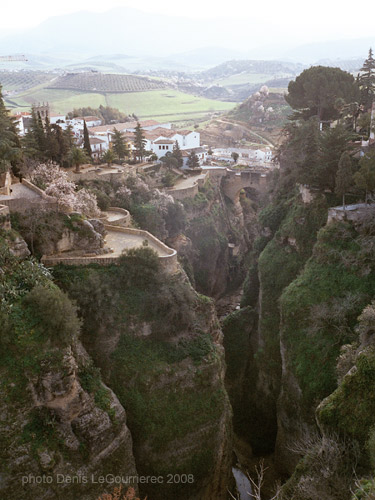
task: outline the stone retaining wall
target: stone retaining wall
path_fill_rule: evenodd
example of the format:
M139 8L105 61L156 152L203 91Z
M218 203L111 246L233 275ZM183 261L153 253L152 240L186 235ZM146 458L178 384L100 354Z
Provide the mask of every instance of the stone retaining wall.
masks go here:
M176 200L182 200L186 198L193 198L199 191L199 187L203 187L210 175L210 172L204 172L206 176L196 180L193 185L185 188L178 189L171 189L166 192L171 195Z
M127 228L104 224L105 229L120 232L127 234L137 235L142 237L146 240L151 240L155 246L168 255L162 256L159 255L160 262L164 270L169 273L174 273L178 271L177 251L169 247L159 240L149 232L132 228ZM88 256L79 257L57 256L43 256L41 260L46 267L51 267L59 264L79 266L93 264L106 265L117 264L120 256L112 257L98 256L90 257Z
M15 198L13 199L2 199L0 204L8 206L11 212L19 212L23 213L35 209L41 209L49 211L58 211L59 209L57 200L52 201L48 201L44 199L37 199Z
M100 220L105 224L109 224L114 226L118 226L127 227L130 225L131 221L131 216L128 210L117 207L109 207L106 211L116 212L122 215L123 216L119 219L115 221L110 221L105 217L101 217Z

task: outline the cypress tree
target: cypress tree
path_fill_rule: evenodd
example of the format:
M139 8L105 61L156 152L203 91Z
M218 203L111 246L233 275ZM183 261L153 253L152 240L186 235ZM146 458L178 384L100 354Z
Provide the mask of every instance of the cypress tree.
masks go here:
M136 150L136 156L140 159L138 160L142 161L145 154L145 147L146 141L144 136L144 132L139 122L137 122L137 125L134 133L135 135L134 143Z
M92 156L92 152L90 142L89 135L87 127L85 120L84 121L84 141L83 145L84 149L89 157L91 158Z

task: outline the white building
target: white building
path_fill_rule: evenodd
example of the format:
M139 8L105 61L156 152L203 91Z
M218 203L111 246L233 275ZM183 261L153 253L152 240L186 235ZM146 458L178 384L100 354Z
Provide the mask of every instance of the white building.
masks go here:
M202 165L206 162L207 158L207 152L204 148L200 147L196 148L195 148L188 150L186 149L182 151L183 164L182 168L184 169L189 168L188 163L189 156L192 150L194 152L198 158L200 165Z
M86 125L88 128L93 127L101 126L102 124L102 119L98 118L100 117L92 116L84 116L82 117L75 117L74 120L81 123L83 128L84 121L85 123L86 121Z
M177 142L181 150L189 150L200 147L200 135L198 132L194 132L187 130L176 131L171 129L164 129L159 127L145 133L145 138L146 140L145 149L153 152L159 158L165 155L168 151L173 152L173 145Z
M96 137L90 137L89 140L92 153L92 157L97 160L108 148L106 142Z

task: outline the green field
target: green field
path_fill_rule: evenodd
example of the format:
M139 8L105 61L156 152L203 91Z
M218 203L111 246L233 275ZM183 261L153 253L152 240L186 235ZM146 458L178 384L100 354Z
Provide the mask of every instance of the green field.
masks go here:
M223 86L241 85L249 83L250 84L262 83L267 81L270 79L271 75L268 74L244 72L246 73L240 73L219 79L215 80L215 84L219 84Z
M30 109L32 103L49 102L52 112L65 114L74 108L91 106L95 108L101 105L114 107L127 114L133 113L142 118L167 119L171 121L200 118L206 114L218 111L227 111L233 108L236 103L218 101L199 97L168 89L129 93L115 93L109 94L89 92L81 92L73 90L47 89L41 85L24 93L5 99L6 105L15 111L24 111Z
M230 86L250 84L260 84L272 80L276 78L292 78L291 75L285 74L277 74L273 75L262 73L257 73L243 72L227 77L215 80L215 84L218 84L224 86Z

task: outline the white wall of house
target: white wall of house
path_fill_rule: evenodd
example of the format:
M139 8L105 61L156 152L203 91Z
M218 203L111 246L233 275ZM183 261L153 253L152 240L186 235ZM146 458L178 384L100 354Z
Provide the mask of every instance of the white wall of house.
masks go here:
M183 136L183 145L180 145L180 142L179 144L181 149L191 149L195 148L200 147L200 133L196 132L191 132L191 133L185 136Z
M169 140L164 143L160 143L156 144L154 141L151 145L151 151L153 151L153 153L157 155L158 159L159 159L164 156L169 152L173 153L172 152L174 143L168 143L172 141ZM156 141L159 142L161 141Z

